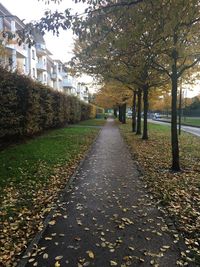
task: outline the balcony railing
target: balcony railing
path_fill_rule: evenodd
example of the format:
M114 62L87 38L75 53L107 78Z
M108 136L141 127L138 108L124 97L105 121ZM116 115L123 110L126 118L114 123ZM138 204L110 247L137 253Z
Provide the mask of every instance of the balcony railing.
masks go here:
M71 81L67 79L64 79L63 82L63 87L73 87L73 85Z
M56 80L57 78L57 77L56 73L51 73L51 78L52 80Z
M47 69L46 64L45 64L42 62L38 62L36 66L38 70L42 71L46 71Z
M36 53L41 56L47 55L46 54L46 46L43 44L36 44Z
M13 42L15 41L11 42L5 45L5 46L7 49L16 50L17 54L18 57L21 58L26 58L27 56L27 50L24 49L23 46L20 46L16 43L18 42Z

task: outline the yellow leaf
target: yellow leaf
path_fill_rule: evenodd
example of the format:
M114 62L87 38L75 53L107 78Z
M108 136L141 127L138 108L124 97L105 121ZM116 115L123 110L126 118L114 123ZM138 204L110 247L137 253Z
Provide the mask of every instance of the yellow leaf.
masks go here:
M63 257L64 256L59 255L61 256L56 256L55 259L57 261L61 260Z
M96 258L95 257L93 252L91 251L87 251L88 256L92 259Z
M60 267L61 266L59 262L57 261L56 260L55 267Z
M54 220L53 220L49 222L49 225L55 225L56 221Z

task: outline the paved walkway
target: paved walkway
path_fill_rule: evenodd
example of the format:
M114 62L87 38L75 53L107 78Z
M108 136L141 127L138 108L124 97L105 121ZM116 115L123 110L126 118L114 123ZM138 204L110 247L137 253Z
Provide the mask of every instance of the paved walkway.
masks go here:
M112 120L108 120L106 124L93 147L76 176L72 188L65 193L64 198L60 203L58 208L38 244L34 252L26 266L37 266L41 267L66 266L72 267L93 266L97 267L118 266L124 267L127 266L157 266L170 267L177 266L176 262L180 255L180 246L176 232L169 231L160 211L155 207L146 191L143 183L139 176L136 166L117 128Z

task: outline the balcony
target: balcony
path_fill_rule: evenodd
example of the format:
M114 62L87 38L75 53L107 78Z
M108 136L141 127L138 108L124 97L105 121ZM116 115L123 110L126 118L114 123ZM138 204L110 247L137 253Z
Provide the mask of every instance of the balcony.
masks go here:
M51 73L51 78L52 80L56 80L57 78L57 77L56 73Z
M84 98L88 98L88 92L83 92L83 96Z
M72 88L73 86L72 81L71 81L67 79L63 79L62 85L63 83L63 88Z
M37 55L42 56L46 55L47 54L46 50L46 46L43 44L36 44L36 51Z
M24 49L23 45L19 46L17 45L16 49L17 55L17 57L22 58L26 58L28 55L27 51L28 50Z
M14 39L11 43L11 41L7 44L5 46L7 49L12 50L16 50L17 56L19 58L26 58L27 56L27 50L23 48L25 47L22 45L20 47Z
M46 71L47 70L46 66L47 65L42 62L38 62L36 66L38 71Z
M62 81L63 80L62 76L58 73L59 74L55 73L52 73L51 76L52 81L53 80L57 80Z

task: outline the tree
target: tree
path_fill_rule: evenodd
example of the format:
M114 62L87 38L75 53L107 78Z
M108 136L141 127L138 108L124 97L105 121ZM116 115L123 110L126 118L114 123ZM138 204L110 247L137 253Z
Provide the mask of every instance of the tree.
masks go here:
M49 30L57 28L62 25L66 29L69 25L73 25L74 32L78 35L80 40L83 40L95 36L92 46L97 48L104 40L108 41L107 51L107 61L113 54L109 50L118 39L119 35L125 30L125 21L130 23L134 27L131 35L133 44L139 44L140 50L151 56L152 67L159 72L167 75L171 82L171 89L172 101L171 108L172 112L171 129L172 159L172 171L180 171L179 152L179 147L177 131L177 101L178 81L186 71L193 67L200 61L199 44L199 22L200 18L199 9L199 0L185 0L169 1L165 0L149 1L145 0L141 1L128 1L123 0L117 1L88 1L89 7L86 11L88 15L81 17L76 16L71 18L68 11L64 16L56 14L57 21L55 22L54 18L51 14L44 19L40 24L41 28ZM141 42L140 36L144 37L142 41L150 39L153 42ZM133 21L135 13L136 15L138 22ZM114 33L117 33L114 39L110 38Z
M123 123L125 123L126 119L126 105L131 97L131 93L129 89L124 86L120 83L115 81L116 82L110 82L106 83L103 87L99 89L98 93L96 94L95 101L96 104L103 107L104 108L114 108L119 107L119 120Z
M154 49L158 55L153 56L154 64L154 68L159 71L166 74L171 79L171 87L172 103L171 108L172 112L171 127L172 160L172 171L180 171L179 152L179 147L177 129L177 103L178 81L185 71L195 66L200 61L199 42L198 42L200 35L199 31L200 9L198 0L191 0L187 1L183 0L178 0L176 1L157 1L156 4L152 2L150 3L148 8L151 12L150 20L151 22L153 31L161 37L159 41L155 44Z

